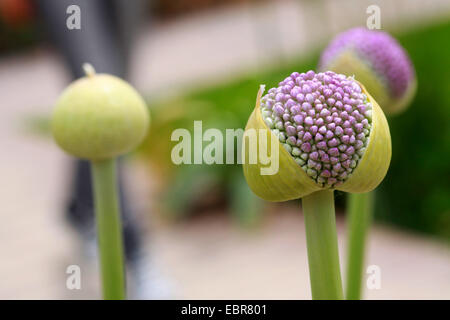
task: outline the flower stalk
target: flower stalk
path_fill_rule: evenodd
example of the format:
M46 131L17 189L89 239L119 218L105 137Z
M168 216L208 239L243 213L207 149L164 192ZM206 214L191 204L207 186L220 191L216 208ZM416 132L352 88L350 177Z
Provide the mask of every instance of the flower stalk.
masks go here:
M349 194L348 201L348 247L348 257L346 275L346 299L351 300L359 300L362 296L362 283L364 271L365 251L368 234L373 214L374 198L374 191L371 192L358 194Z
M96 218L98 243L100 259L100 265L103 289L103 296L105 300L120 300L125 299L125 278L122 228L121 224L120 209L117 186L116 164L116 160L110 159L99 161L91 161L91 168L94 191L95 212Z
M302 198L302 202L305 221L306 235L312 299L316 300L343 300L343 294L338 249L335 214L333 190L324 190L315 192Z

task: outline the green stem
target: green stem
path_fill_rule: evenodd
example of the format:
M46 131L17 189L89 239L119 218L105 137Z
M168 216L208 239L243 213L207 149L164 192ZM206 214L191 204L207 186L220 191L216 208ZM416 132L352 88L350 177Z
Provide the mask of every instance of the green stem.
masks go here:
M125 299L125 276L123 258L123 244L120 211L117 188L116 167L116 160L103 160L101 161L92 161L91 164L94 188L94 194L98 241L102 282L103 288L103 297L107 300L118 300Z
M314 193L302 198L303 211L304 213L310 277L312 296L313 300L322 300L326 299L335 300L339 300L343 299L343 294L340 270L336 227L333 190L323 190Z
M373 211L373 204L374 192L367 192L369 193L357 194L349 194L348 215L348 230L349 235L348 242L348 255L346 280L346 298L349 300L357 300L361 299L362 284L364 263L366 242L368 230L372 219Z

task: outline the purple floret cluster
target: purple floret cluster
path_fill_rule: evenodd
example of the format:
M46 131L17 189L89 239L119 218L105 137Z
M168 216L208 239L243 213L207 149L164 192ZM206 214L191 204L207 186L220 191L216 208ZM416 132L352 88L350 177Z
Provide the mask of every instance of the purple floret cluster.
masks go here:
M369 64L369 67L385 82L387 87L390 91L391 96L398 98L403 96L414 79L415 75L412 64L407 54L400 44L392 37L388 33L381 31L369 30L362 27L357 27L344 32L337 36L323 52L319 64L319 68L326 68L338 55L346 50L352 50L364 61Z
M278 87L272 88L261 99L261 111L264 121L294 159L310 177L323 187L335 187L344 182L352 173L364 153L367 146L371 129L372 117L372 106L360 86L353 78L329 71L322 73L309 72L303 73L294 72L280 83Z

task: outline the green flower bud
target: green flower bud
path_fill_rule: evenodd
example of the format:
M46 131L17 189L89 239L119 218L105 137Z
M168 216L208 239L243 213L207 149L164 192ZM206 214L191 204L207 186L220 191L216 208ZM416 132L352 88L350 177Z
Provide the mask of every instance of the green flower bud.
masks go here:
M77 157L92 160L110 159L125 153L136 147L145 137L149 124L149 114L145 102L135 89L122 79L108 74L96 74L91 65L84 65L87 76L75 81L66 88L57 101L52 120L52 133L58 145L68 153Z
M350 77L332 72L317 73L310 71L305 74L294 73L279 84L278 88L273 88L263 97L263 87L259 91L255 108L249 119L245 130L243 148L243 170L248 183L253 192L262 198L271 201L283 201L300 198L319 190L332 189L355 193L361 193L373 190L382 180L387 172L391 157L391 142L388 124L382 110L362 85ZM268 162L260 159L262 154L264 158L276 158L278 171L273 174L263 174ZM258 147L258 161L251 163L251 150L257 150L248 146L252 143L256 143ZM276 130L269 126L270 122L281 123ZM257 137L255 141L250 141L249 136ZM252 135L248 134L251 130L259 133ZM283 132L283 139L278 138Z

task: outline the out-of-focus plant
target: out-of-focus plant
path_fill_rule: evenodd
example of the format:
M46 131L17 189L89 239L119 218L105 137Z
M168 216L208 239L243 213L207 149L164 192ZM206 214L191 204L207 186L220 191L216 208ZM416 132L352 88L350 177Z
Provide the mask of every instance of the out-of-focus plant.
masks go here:
M450 42L442 40L450 38L450 21L429 27L418 29L397 37L410 56L420 83L415 97L407 112L398 117L393 117L389 119L394 150L391 167L387 177L377 190L377 199L375 210L375 217L402 227L435 235L450 241L450 178L450 126L450 98L448 94L450 87L450 60L446 52L450 52Z
M386 32L357 27L337 35L322 53L318 69L331 70L353 76L363 83L374 96L387 115L398 114L408 107L416 91L417 82L414 69L408 55L398 42ZM349 196L348 215L348 225L349 232L346 295L348 299L360 299L361 295L365 250L365 245L370 222L373 216L374 196L372 191L366 194L353 194Z
M319 63L318 70L332 70L336 72L352 76L365 85L383 109L385 113L389 115L401 112L409 105L416 91L416 81L415 72L407 53L395 39L384 31L371 30L361 27L357 27L337 35L322 53Z
M238 129L244 127L248 111L241 107L245 105L246 99L243 93L252 80L238 85L233 85L233 89L207 91L181 98L177 98L157 104L150 102L155 125L151 129L147 139L139 150L159 178L163 202L163 211L173 218L178 218L188 215L193 209L207 205L213 206L226 202L232 213L241 224L250 226L255 224L259 218L261 201L251 193L242 176L240 167L237 163L231 164L189 164L175 165L171 160L171 149L179 142L171 141L171 136L174 130L181 128L187 129L194 138L194 121L202 121L203 132L210 128L215 128L220 130L225 138L225 129ZM236 156L238 143L236 138L229 147L224 141L223 154L231 152ZM229 95L230 91L234 91L233 95Z
M118 197L116 170L116 157L130 151L140 143L146 134L149 123L149 115L144 101L138 93L127 83L121 79L107 74L97 74L90 64L84 66L86 76L75 81L65 89L57 101L52 118L52 132L57 144L70 155L90 160L93 184L98 243L104 299L125 299L125 274L123 256L123 243L120 208Z

